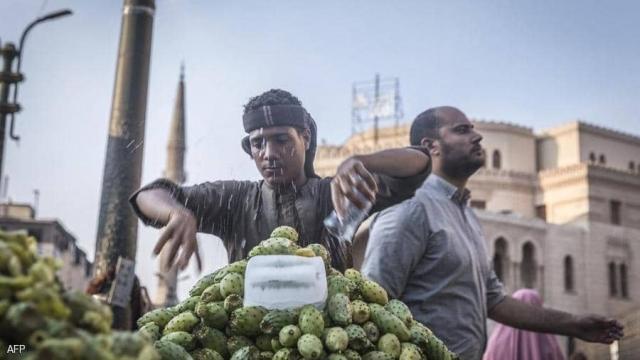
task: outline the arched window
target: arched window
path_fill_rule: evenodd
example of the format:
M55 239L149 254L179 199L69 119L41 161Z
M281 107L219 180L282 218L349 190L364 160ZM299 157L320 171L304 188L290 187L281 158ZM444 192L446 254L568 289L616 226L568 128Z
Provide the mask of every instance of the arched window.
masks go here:
M535 288L537 279L537 263L535 257L535 249L531 241L524 244L522 249L523 255L521 266L521 279L522 283L525 288Z
M599 164L604 165L606 164L606 158L604 154L600 154L599 159Z
M632 161L630 161L629 164L629 171L633 172L634 170L635 172L635 163Z
M590 152L589 157L589 161L591 164L595 164L596 162L596 156L594 152Z
M492 165L494 169L501 169L501 155L499 150L495 150L493 151L492 160Z
M506 240L501 237L496 240L494 248L495 248L494 253L493 261L494 271L499 279L504 283L507 276L508 268L508 251L507 253L508 246Z
M628 290L627 275L627 271L626 264L620 264L619 268L620 274L621 296L624 298L628 298Z
M609 288L610 296L617 296L618 293L617 288L617 283L616 266L614 262L610 262L608 266L610 268L608 269L609 275Z
M574 278L573 265L573 261L571 256L567 255L564 259L564 283L565 291L572 292L574 289Z

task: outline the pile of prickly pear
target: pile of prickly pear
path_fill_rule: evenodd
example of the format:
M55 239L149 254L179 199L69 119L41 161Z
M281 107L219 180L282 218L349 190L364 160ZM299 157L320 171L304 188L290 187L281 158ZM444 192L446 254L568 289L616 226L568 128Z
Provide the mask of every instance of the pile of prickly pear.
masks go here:
M321 256L327 271L328 300L323 311L309 305L296 309L282 310L243 305L244 274L248 260L238 261L201 278L190 291L190 297L174 307L154 310L138 319L139 333L153 341L163 359L230 360L428 360L457 358L428 328L414 320L408 307L399 300L389 300L386 292L379 284L364 278L357 270L349 269L343 274L331 267L329 253L322 245L314 244L304 247L297 245L298 235L292 227L280 226L273 231L270 238L263 241L249 252L249 257L260 255L276 255Z
M60 262L48 257L37 256L37 240L23 233L6 233L0 231L0 358L11 358L12 353L8 346L25 346L20 354L14 353L17 359L80 359L103 360L132 358L149 359L161 359L160 355L148 340L136 333L126 332L111 332L112 313L110 308L82 293L65 291L55 273L61 266Z

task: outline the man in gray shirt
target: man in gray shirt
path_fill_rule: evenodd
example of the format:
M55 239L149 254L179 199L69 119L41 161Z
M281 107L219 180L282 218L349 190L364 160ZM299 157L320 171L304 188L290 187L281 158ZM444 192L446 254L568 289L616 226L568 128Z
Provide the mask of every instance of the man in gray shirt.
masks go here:
M465 188L468 178L484 164L485 155L480 143L482 139L463 112L453 107L440 107L427 110L417 117L411 128L411 144L425 146L432 156L432 173L417 191L414 197L380 213L373 224L362 269L364 275L381 284L391 297L400 299L409 306L416 320L428 326L453 351L463 359L481 359L486 343L486 321L487 317L510 326L532 331L546 332L576 337L586 341L610 343L622 337L622 325L615 320L594 315L578 316L554 310L534 307L516 300L504 294L502 285L492 270L480 224L474 213L467 205L469 191Z

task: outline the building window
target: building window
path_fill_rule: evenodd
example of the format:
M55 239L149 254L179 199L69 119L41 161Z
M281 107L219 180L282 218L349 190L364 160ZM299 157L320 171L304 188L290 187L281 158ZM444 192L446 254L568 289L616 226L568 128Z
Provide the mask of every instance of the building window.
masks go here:
M486 202L482 200L471 200L470 203L471 208L480 209L484 210L486 207Z
M574 290L574 280L573 261L571 256L567 255L564 260L564 283L565 291L569 292L573 292Z
M591 152L589 155L589 161L591 164L595 164L596 162L596 156L594 152Z
M622 224L621 223L621 205L620 201L615 200L611 200L610 203L610 220L611 224L618 225Z
M531 241L524 244L522 249L523 253L523 259L521 265L521 279L522 283L525 288L536 288L537 276L537 265L535 257L535 249Z
M495 150L493 151L492 160L492 164L494 169L501 169L501 155L499 150Z
M617 288L617 282L616 267L615 263L611 262L610 262L608 266L609 278L609 292L611 297L617 296L618 293Z
M547 220L546 213L546 205L538 205L540 206L536 206L536 217L546 221Z
M506 240L501 237L495 241L494 248L494 254L493 261L494 271L499 279L504 283L506 278L506 274L508 270L508 246Z
M627 275L627 271L626 264L620 264L619 268L620 276L620 284L621 296L624 298L628 298L628 288Z
M630 161L629 164L629 171L633 172L634 170L635 172L635 163L632 161Z
M605 165L606 163L606 158L604 154L600 154L599 159L599 164L601 165Z

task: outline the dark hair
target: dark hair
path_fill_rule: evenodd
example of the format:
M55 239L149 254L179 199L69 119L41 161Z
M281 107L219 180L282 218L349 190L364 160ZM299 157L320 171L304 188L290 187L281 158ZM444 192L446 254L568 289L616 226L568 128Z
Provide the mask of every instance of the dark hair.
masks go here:
M421 140L424 138L437 139L439 136L439 129L441 125L440 119L437 114L438 108L431 108L419 114L412 123L410 131L410 142L412 146L417 146L421 145Z
M274 105L295 105L302 106L301 101L296 97L287 91L279 89L272 89L257 96L251 98L245 106L244 104L244 115L249 111L257 109L263 106Z

